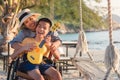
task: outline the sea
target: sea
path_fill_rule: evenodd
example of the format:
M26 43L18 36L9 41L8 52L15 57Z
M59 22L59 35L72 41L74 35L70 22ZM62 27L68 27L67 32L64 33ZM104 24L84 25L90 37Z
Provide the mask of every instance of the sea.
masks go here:
M104 50L108 47L106 46L109 46L110 42L109 38L110 40L109 35L109 31L100 31L98 32L85 32L85 36L88 44L88 48L90 49L97 50ZM79 33L73 33L69 34L59 34L59 36L62 40L63 41L77 41L78 39ZM116 48L120 49L120 29L116 29L118 30L113 30L112 33L113 44ZM0 34L0 39L2 39L3 38Z
M85 32L85 36L88 44L88 48L91 49L101 50L105 50L107 47L108 46L110 45L109 31L101 31L97 32ZM120 49L120 29L116 30L113 30L112 32L112 36L113 44L116 48ZM77 41L78 39L78 37L79 33L72 33L70 34L59 34L59 35L63 42L64 41Z

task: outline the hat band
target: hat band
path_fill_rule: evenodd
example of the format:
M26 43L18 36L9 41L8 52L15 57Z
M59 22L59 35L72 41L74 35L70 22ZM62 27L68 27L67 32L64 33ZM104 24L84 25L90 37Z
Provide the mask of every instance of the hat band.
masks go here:
M26 12L20 16L19 21L20 21L26 16L30 13Z

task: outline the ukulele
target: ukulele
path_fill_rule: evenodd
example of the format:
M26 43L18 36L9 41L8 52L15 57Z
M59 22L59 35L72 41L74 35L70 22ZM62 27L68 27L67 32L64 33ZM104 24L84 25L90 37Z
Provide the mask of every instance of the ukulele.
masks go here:
M40 64L42 62L44 54L49 53L49 51L45 45L45 40L43 40L39 43L36 43L37 47L37 48L32 51L27 53L27 57L28 61L32 63L33 64ZM54 24L54 26L52 26L50 30L46 36L47 38L48 35L52 35L59 27L60 29L60 27L59 23L55 23L57 24Z
M32 51L27 53L27 60L33 64L38 64L42 62L43 55L47 53L49 53L49 52L45 44L44 44L42 48L39 48L39 43L37 42L36 41L34 38L25 38L22 43L23 44L29 44L35 42L35 43L37 47L33 50Z

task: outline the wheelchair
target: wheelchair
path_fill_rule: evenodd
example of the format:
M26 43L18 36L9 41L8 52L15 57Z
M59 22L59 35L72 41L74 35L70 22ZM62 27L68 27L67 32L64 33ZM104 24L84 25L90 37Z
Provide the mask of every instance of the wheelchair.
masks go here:
M27 73L19 71L18 68L19 64L22 62L22 58L18 57L20 58L18 58L10 63L9 67L8 68L7 80L21 80L21 78L27 80L34 80L28 75L27 74ZM49 76L45 75L43 75L44 79L47 80L51 80ZM59 66L58 69L59 67L59 71L62 76L62 67ZM56 63L55 62L53 67L57 69ZM51 61L48 60L48 61L51 65ZM43 58L46 59L48 58Z
M12 61L8 67L8 69L7 80L18 80L18 78L16 74L17 74L17 70L19 63L19 59L20 59L19 57L16 61Z

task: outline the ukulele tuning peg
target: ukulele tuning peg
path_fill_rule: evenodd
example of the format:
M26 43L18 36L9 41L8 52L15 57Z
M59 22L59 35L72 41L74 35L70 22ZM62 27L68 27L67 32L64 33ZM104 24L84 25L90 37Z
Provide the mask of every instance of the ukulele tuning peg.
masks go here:
M54 25L59 28L60 28L60 23L58 22L57 21Z

